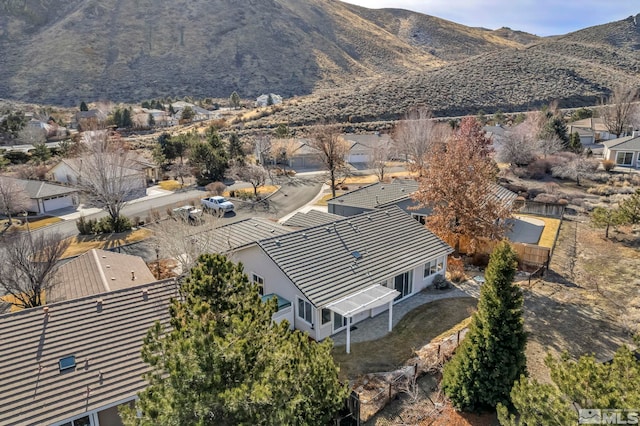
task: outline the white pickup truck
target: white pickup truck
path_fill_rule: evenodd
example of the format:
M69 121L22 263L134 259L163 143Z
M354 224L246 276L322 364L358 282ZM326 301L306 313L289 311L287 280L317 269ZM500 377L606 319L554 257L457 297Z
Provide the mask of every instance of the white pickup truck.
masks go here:
M201 204L204 209L218 214L222 214L234 211L234 207L233 203L227 200L221 196L212 196L201 199Z

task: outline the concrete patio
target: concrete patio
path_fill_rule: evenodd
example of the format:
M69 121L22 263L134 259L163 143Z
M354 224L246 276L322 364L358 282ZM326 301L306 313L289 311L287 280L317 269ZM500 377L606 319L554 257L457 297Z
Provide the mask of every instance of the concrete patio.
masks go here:
M430 287L415 295L394 305L393 306L393 327L395 327L404 316L414 309L424 304L432 302L441 299L463 297L472 297L479 298L480 286L472 280L468 280L458 284L454 283L452 288L444 290L438 290ZM381 338L388 334L388 311L385 311L372 318L369 318L356 324L352 325L352 330L350 334L351 344L355 343L376 340ZM346 329L330 337L336 346L346 346Z

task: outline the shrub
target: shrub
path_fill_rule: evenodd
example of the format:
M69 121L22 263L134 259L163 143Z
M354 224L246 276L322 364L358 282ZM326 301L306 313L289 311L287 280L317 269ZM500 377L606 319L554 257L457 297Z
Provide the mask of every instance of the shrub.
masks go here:
M612 160L605 160L601 162L604 169L606 172L610 172L615 166L615 162Z
M433 283L434 288L439 289L446 289L450 287L449 283L446 280L442 274L437 274L433 279L432 283Z
M95 233L94 230L97 221L94 219L86 219L82 216L76 221L76 225L78 230L81 235L91 235Z
M450 257L448 261L447 267L449 275L451 281L458 283L462 281L466 278L464 271L464 264L461 258Z
M487 266L489 261L489 255L484 253L476 253L472 256L471 263L475 266L480 267L484 267L483 268Z
M223 194L227 186L223 183L218 181L217 182L213 182L209 184L205 187L206 190L215 195L219 196Z

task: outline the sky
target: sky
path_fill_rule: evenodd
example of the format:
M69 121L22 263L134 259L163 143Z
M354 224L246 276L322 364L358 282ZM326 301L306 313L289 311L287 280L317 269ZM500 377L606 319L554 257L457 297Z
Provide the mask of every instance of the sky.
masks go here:
M640 2L636 0L342 0L348 3L355 4L369 8L399 8L415 11L445 19L468 26L495 29L506 27L527 32L541 36L558 35L564 34L587 27L624 19L631 15L640 14Z

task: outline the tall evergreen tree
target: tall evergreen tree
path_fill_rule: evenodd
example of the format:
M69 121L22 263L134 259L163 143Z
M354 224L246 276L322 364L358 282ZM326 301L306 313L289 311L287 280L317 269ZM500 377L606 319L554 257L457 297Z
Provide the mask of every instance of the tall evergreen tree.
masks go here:
M80 111L88 111L88 107L86 103L83 100L80 104Z
M236 91L235 91L230 95L229 102L231 107L235 109L241 108L240 107L241 101L240 97Z
M330 353L332 344L330 340L320 343L310 341L307 335L299 331L290 331L286 322L276 324L271 319L278 306L275 299L263 304L255 285L250 284L241 266L228 261L223 255L202 255L182 287L183 300L174 302L171 308L171 330L167 331L158 323L149 331L141 354L152 370L146 375L149 386L140 393L135 409L129 408L122 410L126 425L216 425L249 424L278 425L282 424L313 425L327 424L344 401L346 389L339 384L336 367Z
M240 162L244 163L244 158L245 156L240 139L237 134L238 133L232 132L229 137L228 146L229 158L240 161Z
M581 142L580 137L578 132L575 132L571 134L569 144L569 150L578 154L582 152L584 148Z
M501 241L491 255L485 276L486 282L481 289L478 310L474 315L467 335L451 361L445 366L442 383L443 390L457 409L471 411L494 408L499 403L508 403L510 391L515 381L526 372L526 359L525 355L526 337L523 325L523 296L519 287L513 282L516 270L516 254L506 241Z

